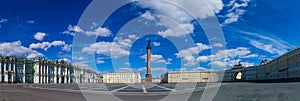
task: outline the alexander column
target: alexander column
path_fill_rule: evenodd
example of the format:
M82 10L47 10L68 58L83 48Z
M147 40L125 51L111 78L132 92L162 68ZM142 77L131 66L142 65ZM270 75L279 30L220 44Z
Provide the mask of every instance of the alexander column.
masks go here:
M146 75L145 82L152 82L152 78L150 66L151 56L151 51L150 40L148 40L148 43L146 48L147 50L147 71Z

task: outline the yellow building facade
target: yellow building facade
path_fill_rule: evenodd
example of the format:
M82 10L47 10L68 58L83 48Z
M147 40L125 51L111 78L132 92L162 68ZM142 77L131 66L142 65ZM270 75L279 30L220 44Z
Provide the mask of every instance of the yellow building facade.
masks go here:
M105 73L103 76L103 83L141 83L141 77L140 73L136 72L114 72L110 73Z
M167 73L162 75L162 82L165 83L183 83L200 82L216 82L218 81L218 77L217 73L209 72L176 72L172 73Z

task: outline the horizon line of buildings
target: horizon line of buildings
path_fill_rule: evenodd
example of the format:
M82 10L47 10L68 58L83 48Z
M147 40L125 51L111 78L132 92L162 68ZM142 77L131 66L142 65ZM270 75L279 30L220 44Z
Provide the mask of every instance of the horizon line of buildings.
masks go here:
M8 56L0 56L0 82L2 83L6 82L11 83L101 83L141 83L145 81L138 72L114 72L106 73L101 76L94 71L89 69L81 68L75 65L69 64L63 61L53 60L47 60L40 58L37 60L30 60L23 58L14 57ZM173 83L196 82L221 82L220 76L224 79L221 81L273 81L277 80L284 81L300 81L300 48L296 48L270 61L263 60L259 66L254 66L244 67L239 63L229 70L215 71L189 72L170 72L162 74L160 78L151 78L157 83Z
M69 64L62 60L48 60L40 58L37 60L31 60L24 58L20 57L4 56L0 56L0 83L98 83L100 79L100 75L98 75L95 71L77 66L78 65Z

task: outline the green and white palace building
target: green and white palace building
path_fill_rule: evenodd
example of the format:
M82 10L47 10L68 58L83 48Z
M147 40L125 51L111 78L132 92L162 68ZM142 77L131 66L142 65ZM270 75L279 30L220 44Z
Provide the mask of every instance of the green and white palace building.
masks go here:
M75 65L69 64L62 60L61 61L57 60L48 60L40 58L36 60L29 60L24 58L18 57L4 56L0 56L0 83L98 83L99 79L100 76L94 71L89 69L81 68Z

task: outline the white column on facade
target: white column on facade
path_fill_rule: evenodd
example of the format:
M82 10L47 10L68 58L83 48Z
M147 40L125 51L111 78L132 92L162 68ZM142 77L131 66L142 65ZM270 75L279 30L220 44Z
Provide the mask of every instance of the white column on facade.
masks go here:
M4 82L8 82L8 74L6 69L8 68L6 62L4 65Z
M58 71L59 69L58 73L59 77L58 75L59 79L58 83L61 83L61 67L58 67Z
M58 83L56 82L57 76L57 68L58 67L54 66L54 83Z
M40 71L39 65L34 64L35 72L33 76L34 76L34 83L39 83L39 74L40 76L39 69Z
M65 67L64 70L65 71L64 74L64 83L67 83L67 75L68 77L67 72L67 67Z
M45 65L45 74L44 75L45 79L45 83L48 83L48 73L47 69L48 71L48 67L49 66Z
M77 83L77 79L76 81L77 75L75 67L73 70L74 75L73 82L73 83Z
M16 70L16 63L13 64L13 65L12 78L11 76L12 80L11 78L12 82L16 81L16 75L17 77Z
M23 71L22 80L24 84L25 82L25 77L26 73L25 68L25 63L23 64L22 73Z
M67 72L68 72L68 83L71 83L70 80L71 82L71 78L70 69L71 68L70 66Z
M45 72L46 67L45 69L46 66L44 65L41 67L43 68L42 71L43 71L42 74L42 83L45 83L45 78L46 74L45 76L46 72L45 74L46 70Z
M2 80L2 63L0 63L0 83Z

